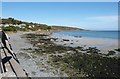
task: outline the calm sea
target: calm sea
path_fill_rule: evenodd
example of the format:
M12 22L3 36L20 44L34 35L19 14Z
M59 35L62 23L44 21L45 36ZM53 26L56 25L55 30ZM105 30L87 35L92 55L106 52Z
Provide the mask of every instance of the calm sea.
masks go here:
M68 31L64 32L57 32L55 33L60 34L72 36L77 36L88 37L101 38L105 38L116 39L120 38L118 36L120 33L120 31Z

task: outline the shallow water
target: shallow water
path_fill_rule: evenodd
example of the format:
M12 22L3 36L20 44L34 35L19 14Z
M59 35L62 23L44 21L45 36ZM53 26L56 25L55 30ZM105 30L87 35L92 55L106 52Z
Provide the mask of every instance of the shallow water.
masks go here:
M72 36L78 36L87 37L100 38L104 38L102 39L106 38L113 39L118 39L118 35L120 32L120 31L68 31L64 32L56 32L56 34L62 34Z

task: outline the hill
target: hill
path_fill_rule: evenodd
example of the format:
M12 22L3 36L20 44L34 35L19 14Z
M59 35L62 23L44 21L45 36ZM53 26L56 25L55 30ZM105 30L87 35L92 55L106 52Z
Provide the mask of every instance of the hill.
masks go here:
M3 30L8 31L15 31L19 30L24 31L33 30L31 31L40 30L47 30L60 31L74 30L84 30L82 29L73 27L63 26L56 26L58 25L54 26L51 26L44 24L35 23L31 22L26 22L14 19L15 18L6 18L8 19L3 18L1 19L0 20L1 24L0 22L0 28L1 26Z

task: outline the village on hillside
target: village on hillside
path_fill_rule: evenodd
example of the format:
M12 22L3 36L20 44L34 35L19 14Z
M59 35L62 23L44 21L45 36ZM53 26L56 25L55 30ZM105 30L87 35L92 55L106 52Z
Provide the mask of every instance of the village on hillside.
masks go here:
M45 30L49 31L52 30L56 31L69 30L82 30L84 29L70 27L62 26L51 26L44 24L30 22L26 22L14 19L15 18L10 18L4 19L5 18L1 19L0 28L1 26L2 30L7 31L32 31L41 30Z

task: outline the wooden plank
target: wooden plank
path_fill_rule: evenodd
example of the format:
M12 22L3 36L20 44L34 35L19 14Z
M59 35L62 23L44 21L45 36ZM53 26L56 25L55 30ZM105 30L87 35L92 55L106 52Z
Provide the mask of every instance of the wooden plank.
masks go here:
M5 50L5 54L4 55L2 54L3 55L2 57L6 58L5 57L11 57L11 59L7 61L5 64L5 67L6 67L7 71L10 71L15 73L17 77L27 77L26 72L22 68L19 63L12 56L12 55L7 52L7 50ZM5 55L5 54L7 54Z
M3 71L4 72L1 72L4 78L5 77L7 77L5 76L10 77L6 75L14 74L12 75L15 75L12 77L15 77L15 76L18 77L28 77L26 73L23 69L18 62L18 61L15 60L18 58L15 57L13 52L10 46L9 41L6 34L3 32L2 31L3 35L4 38L3 39L2 37L0 41L2 49L0 49L0 56L1 54L0 59L3 59L1 60L2 62L1 64L0 62L1 68ZM9 76L11 77L13 76ZM5 43L2 43L3 42Z

